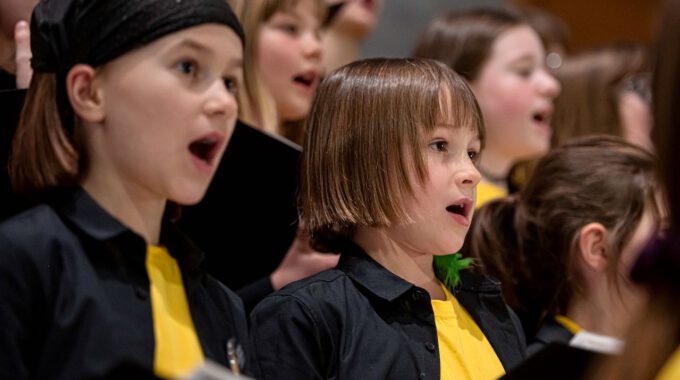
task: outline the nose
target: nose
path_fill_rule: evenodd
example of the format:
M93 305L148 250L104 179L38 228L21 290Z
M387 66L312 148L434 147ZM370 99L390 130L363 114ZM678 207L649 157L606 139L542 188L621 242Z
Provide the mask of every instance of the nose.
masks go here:
M456 181L459 186L468 188L476 186L481 180L481 174L476 167L472 162L468 161L464 165L462 169L457 172Z
M544 68L542 68L538 80L538 85L539 91L542 95L553 99L557 97L561 91L561 85L559 81L551 74Z
M320 35L318 31L306 33L302 41L302 47L303 53L307 58L312 59L316 61L320 61L322 54L322 45Z
M207 92L207 99L204 105L204 112L212 118L217 117L229 120L236 118L238 111L238 105L235 94L227 89L227 88L222 80L217 80L209 88Z

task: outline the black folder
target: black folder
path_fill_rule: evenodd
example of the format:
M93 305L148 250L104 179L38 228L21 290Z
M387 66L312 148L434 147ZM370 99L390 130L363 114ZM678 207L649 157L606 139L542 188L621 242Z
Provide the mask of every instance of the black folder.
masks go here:
M11 143L17 128L26 92L25 90L0 89L0 221L1 221L30 207L30 203L16 196L11 189L8 172L8 161L11 149Z
M279 264L295 237L298 215L296 203L298 168L301 151L299 146L283 138L261 131L239 122L228 145L224 155L204 199L197 205L183 208L179 225L206 254L207 269L214 276L232 289L237 289L269 275Z
M504 376L499 379L505 380L513 380L536 379L571 380L584 378L589 372L593 364L609 355L570 346L560 343L550 343L544 348L528 358L518 366L511 370Z

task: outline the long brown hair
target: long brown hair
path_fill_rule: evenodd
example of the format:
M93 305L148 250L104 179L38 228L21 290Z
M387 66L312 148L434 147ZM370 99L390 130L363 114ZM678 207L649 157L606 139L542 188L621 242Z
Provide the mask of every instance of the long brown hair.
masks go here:
M562 90L555 100L555 112L552 119L553 132L552 141L553 146L560 145L574 137L590 134L610 134L616 136L625 137L619 113L619 98L626 80L649 73L648 52L644 46L635 44L618 44L597 48L568 58L559 69L555 71L556 78L562 83Z
M637 226L646 207L656 203L654 160L651 154L618 138L610 136L593 136L575 140L552 151L539 161L533 176L516 196L491 202L478 210L469 232L465 252L478 260L484 272L501 280L506 301L522 316L529 334L533 333L544 314L552 315L565 313L572 299L582 292L580 275L573 259L576 239L581 228L591 222L599 222L613 234L610 244L614 253L610 274L614 275L621 252Z
M403 197L412 194L411 173L423 182L427 176L421 152L423 135L444 121L459 128L471 128L484 143L483 123L479 108L471 90L463 79L446 66L433 60L415 59L371 59L351 63L330 74L319 86L312 106L305 140L301 170L300 200L301 216L305 221L314 248L321 251L337 251L342 241L351 237L357 226L385 227L396 221L408 218L401 207Z
M678 301L680 294L680 178L677 173L676 168L680 153L676 145L680 142L680 61L680 46L677 42L677 37L680 33L680 0L668 0L662 10L661 28L656 47L653 77L653 104L654 122L653 137L660 161L660 167L670 209L670 222L668 235L668 244L644 253L634 269L637 279L647 290L649 298L626 338L627 343L623 353L618 357L613 358L594 370L592 379L618 379L622 378L637 380L654 378L680 344L680 305Z

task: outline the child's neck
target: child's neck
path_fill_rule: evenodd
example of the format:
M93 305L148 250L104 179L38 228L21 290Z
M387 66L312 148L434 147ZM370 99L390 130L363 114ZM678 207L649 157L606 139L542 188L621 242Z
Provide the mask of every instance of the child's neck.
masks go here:
M131 230L145 239L148 244L155 245L159 244L161 224L166 202L156 197L145 197L119 182L104 180L95 176L89 176L80 184L85 190L101 207Z
M403 279L427 291L432 299L444 300L446 298L440 282L435 275L433 267L433 255L429 254L410 251L402 245L390 239L378 229L373 229L368 228L361 229L354 235L354 241L372 258L388 270Z
M484 151L479 164L480 172L485 180L492 183L502 185L502 187L507 187L507 177L508 177L513 164L514 164L512 160L493 151Z
M359 41L356 37L337 31L330 30L323 37L324 49L324 65L328 72L332 71L346 64L354 61L359 58Z

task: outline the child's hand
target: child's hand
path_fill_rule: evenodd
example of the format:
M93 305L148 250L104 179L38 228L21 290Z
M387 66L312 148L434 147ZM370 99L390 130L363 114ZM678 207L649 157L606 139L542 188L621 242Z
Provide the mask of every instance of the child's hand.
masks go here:
M339 255L333 254L326 254L315 251L309 246L309 237L302 226L298 226L296 237L282 261L276 270L272 273L271 278L272 286L276 291L291 282L311 276L326 269L332 268L336 266L339 259Z
M32 55L30 45L30 29L28 23L22 20L16 24L14 36L16 48L15 58L16 68L16 86L20 89L28 88L32 77L31 59Z

